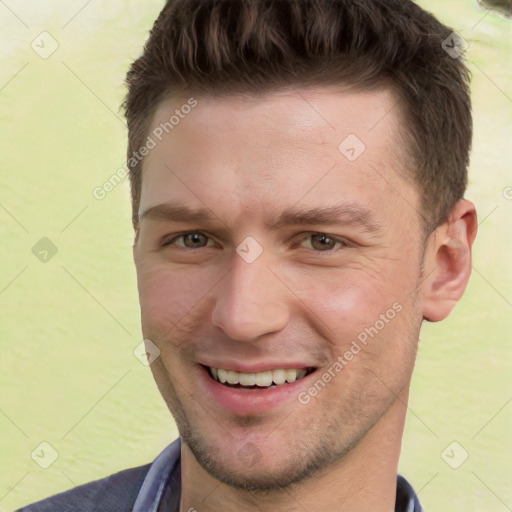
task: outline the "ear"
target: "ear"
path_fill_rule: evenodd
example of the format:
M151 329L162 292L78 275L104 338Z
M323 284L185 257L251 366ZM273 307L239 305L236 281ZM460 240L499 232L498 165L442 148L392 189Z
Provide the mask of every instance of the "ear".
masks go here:
M424 272L425 278L422 284L423 310L423 318L433 322L445 319L462 296L465 290L471 274L472 265L471 250L477 231L477 218L475 206L472 202L462 199L454 206L446 222L436 228L429 237L424 257Z

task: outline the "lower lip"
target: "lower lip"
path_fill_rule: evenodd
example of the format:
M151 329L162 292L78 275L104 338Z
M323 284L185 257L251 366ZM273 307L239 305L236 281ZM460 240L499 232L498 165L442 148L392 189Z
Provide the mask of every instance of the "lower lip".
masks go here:
M199 364L199 370L201 385L205 388L208 395L224 408L239 415L254 415L263 413L283 404L294 400L298 401L297 397L301 390L308 387L310 380L316 373L316 371L294 382L276 386L271 388L253 389L233 388L226 386L215 380L211 376L208 369Z

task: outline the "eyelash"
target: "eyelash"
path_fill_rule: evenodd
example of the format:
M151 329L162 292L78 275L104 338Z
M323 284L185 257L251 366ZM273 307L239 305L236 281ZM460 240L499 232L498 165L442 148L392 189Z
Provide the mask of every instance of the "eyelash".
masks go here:
M315 235L319 236L323 236L331 240L340 245L337 250L334 248L324 251L312 249L307 249L313 252L330 254L341 248L346 247L352 246L344 239L332 236L327 233L319 232L310 232L307 236L297 243L293 244L293 249L300 245L300 243ZM168 246L175 245L176 241L188 235L195 234L199 234L205 236L209 240L213 239L201 231L191 231L182 233L164 241L161 246ZM191 250L204 249L209 246L202 247L192 248L180 246L176 246L180 249L185 250Z

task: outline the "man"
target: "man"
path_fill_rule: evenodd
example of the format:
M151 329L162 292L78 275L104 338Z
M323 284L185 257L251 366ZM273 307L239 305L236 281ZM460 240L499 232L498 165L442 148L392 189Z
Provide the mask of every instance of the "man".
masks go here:
M422 511L413 489L397 471L410 383L422 320L440 321L448 315L465 290L471 271L471 249L477 230L475 206L464 198L472 128L467 73L452 31L409 0L170 0L162 11L141 56L130 68L125 106L129 132L128 162L132 189L135 261L146 349L156 383L177 424L181 436L153 462L80 487L21 510L215 511Z

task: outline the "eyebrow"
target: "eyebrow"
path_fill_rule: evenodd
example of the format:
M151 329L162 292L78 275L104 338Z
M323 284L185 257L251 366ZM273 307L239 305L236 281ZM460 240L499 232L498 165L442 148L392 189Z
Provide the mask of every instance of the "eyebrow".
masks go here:
M377 234L382 232L382 226L377 220L373 212L357 203L343 203L334 206L318 207L305 210L297 207L288 208L276 217L269 220L265 223L265 228L276 230L287 226L298 225L350 225L358 227L371 234ZM207 208L192 208L171 203L163 203L149 208L140 214L139 222L145 218L160 222L222 222L220 218Z
M355 203L344 203L339 205L320 207L314 208L307 210L295 207L290 208L282 212L275 221L271 222L267 227L278 229L285 226L294 225L351 225L361 227L367 232L375 234L382 231L382 227L378 222L373 213L368 209Z

